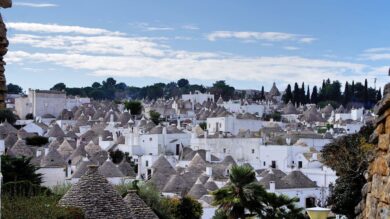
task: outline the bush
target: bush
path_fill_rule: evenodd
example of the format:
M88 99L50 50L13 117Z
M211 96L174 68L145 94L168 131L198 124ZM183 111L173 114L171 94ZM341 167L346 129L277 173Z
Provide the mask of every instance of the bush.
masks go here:
M27 145L40 146L44 145L48 143L48 139L47 137L39 136L33 136L31 137L27 137L25 140Z
M10 124L14 124L16 122L17 118L15 114L13 114L13 112L8 109L0 109L0 122L4 122L6 121L10 123Z
M25 119L28 120L33 120L34 118L33 114L32 113L28 113L27 115L26 113Z
M185 196L181 198L172 198L168 200L168 207L170 211L174 218L179 219L198 219L202 217L203 211L201 204L196 200L188 196Z
M51 192L48 188L40 186L41 185L34 184L29 181L23 181L11 182L5 183L2 187L2 193L3 195L13 197L13 196L28 197L40 195L49 195L52 193Z
M1 208L2 212L2 218L36 218L59 219L81 219L85 217L81 209L75 208L67 208L58 206L57 204L61 196L34 196L29 198L17 196L13 197L3 195L1 203L2 204Z

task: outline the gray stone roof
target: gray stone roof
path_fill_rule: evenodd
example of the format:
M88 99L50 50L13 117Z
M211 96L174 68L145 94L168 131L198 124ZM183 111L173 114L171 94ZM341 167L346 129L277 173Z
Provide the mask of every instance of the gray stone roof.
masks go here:
M71 155L74 150L72 146L70 144L67 139L64 139L64 140L60 146L59 146L57 150L61 155L63 158L67 158Z
M86 158L83 158L85 159L81 161L79 165L77 165L76 169L72 176L72 178L81 178L81 176L83 176L86 172L88 170L88 166L91 165L96 165L91 162L91 161Z
M100 146L93 143L95 142L91 141L84 147L85 151L89 154L87 155L93 156L93 155L101 150Z
M48 145L49 148L58 149L60 145L60 142L56 139L54 139L54 140L50 142L49 147Z
M229 165L237 165L237 164L231 155L228 155L223 159L222 164Z
M46 155L45 154L41 160L40 166L43 167L49 168L58 167L64 167L66 166L66 162L65 162L63 157L62 156L56 149L52 148L50 148L48 153Z
M24 140L18 139L15 144L7 151L7 155L8 154L15 157L23 157L21 156L28 157L32 157L34 156L33 152L31 148L27 146Z
M109 156L107 151L102 150L97 152L89 159L93 162L93 163L97 165L101 165L107 160Z
M136 177L136 174L133 168L134 167L131 167L130 163L124 158L118 166L119 170L123 173L123 175L131 177Z
M218 187L212 177L210 177L204 185L205 188L209 191L214 191L218 189Z
M79 145L72 153L68 159L70 159L72 163L72 165L76 165L82 158L86 156L86 152L84 148L84 145Z
M205 184L209 178L210 177L206 174L201 174L198 179L199 180L200 180L202 184Z
M65 135L63 131L59 126L59 125L55 123L55 124L51 126L53 127L50 127L46 135L47 137L51 137L60 138L65 137Z
M282 180L285 184L286 188L313 188L317 187L316 183L311 180L299 170L294 170L296 171L293 171L286 176L282 178Z
M99 173L105 177L107 178L114 177L124 177L124 175L122 173L114 163L110 160L106 160L98 169Z
M274 82L272 87L268 94L269 94L270 97L279 96L280 96L280 93L277 87L276 88L276 83Z
M131 118L131 114L128 112L126 111L122 113L119 117L119 121L123 127L124 126L127 125L128 122Z
M186 182L182 175L175 174L171 176L167 183L164 187L162 191L166 193L173 193L178 194L180 195L186 193L188 188Z
M16 142L18 139L18 138L15 133L9 133L5 139L4 140L5 147L8 148L12 147Z
M162 191L164 187L167 183L169 180L171 176L170 174L167 174L163 172L154 172L150 180L151 183L160 191Z
M82 209L87 219L97 219L116 218L127 219L136 218L132 215L132 211L128 205L124 202L120 196L104 177L98 173L98 166L89 166L87 171L76 184L72 186L66 194L60 199L59 204L61 206L77 207Z
M127 194L124 199L125 203L129 206L133 215L133 218L138 219L158 219L158 217L153 211L138 195L135 190L129 190Z
M208 194L208 192L207 190L200 181L199 179L191 188L187 195L194 197L192 198L198 199L202 197L204 195Z
M0 124L0 135L5 138L5 136L6 136L10 133L15 133L15 134L17 133L17 129L11 125L11 124L6 121Z
M290 100L284 109L283 108L283 113L286 114L298 114L298 112L294 105L293 105L291 101Z
M153 169L153 173L161 172L162 173L171 175L172 174L176 174L176 172L175 170L165 157L162 155L160 155L158 159L155 161L151 167Z
M206 168L206 163L203 159L199 154L196 154L189 164L187 169L189 170L187 171L199 171L203 172Z

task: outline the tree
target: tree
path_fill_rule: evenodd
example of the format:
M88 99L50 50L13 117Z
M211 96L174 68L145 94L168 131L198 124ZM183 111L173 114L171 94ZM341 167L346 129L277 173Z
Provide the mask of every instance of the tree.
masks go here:
M61 82L62 83L58 83L56 84L51 88L50 89L50 90L59 91L64 91L66 89L66 85L65 84Z
M229 218L243 218L256 216L262 218L303 218L300 208L296 208L294 204L297 200L288 198L284 196L279 196L272 193L267 193L265 189L259 184L257 182L253 168L247 165L238 166L236 165L231 168L229 176L229 182L223 187L213 192L214 199L213 204L219 206L218 208L219 218L223 218L224 214Z
M97 88L101 88L102 85L98 82L94 82L91 87L97 89Z
M317 104L318 102L318 95L317 86L314 86L313 89L311 96L311 103Z
M27 181L31 182L32 184L39 185L42 183L42 174L36 172L39 168L31 164L31 158L19 157L11 157L7 155L3 155L1 158L1 165L3 177L3 183L5 184L10 182Z
M151 120L157 125L159 124L160 120L160 115L161 117L160 113L157 112L153 110L151 110L150 112L149 110L149 115Z
M168 203L171 214L175 219L200 219L203 213L202 205L196 200L188 196L185 196L181 198L175 198L169 199Z
M110 77L106 79L107 80L102 82L102 87L105 88L114 88L116 84L116 80L111 77Z
M380 87L378 91L377 90L376 100L379 101L382 99L382 92Z
M48 143L48 139L47 137L39 136L31 136L33 137L28 137L24 140L26 140L26 144L29 145L36 146L40 146L44 145Z
M34 118L33 114L32 113L28 113L27 115L26 113L25 119L28 120L33 120Z
M365 79L364 86L364 92L363 97L364 105L367 109L368 107L368 101L369 103L368 94L368 84L367 79Z
M261 95L260 99L262 100L266 99L265 98L264 85L263 87L262 85L261 91ZM290 93L291 91L291 86L290 88Z
M305 97L306 101L306 103L311 103L310 96L310 88L308 85L307 90L307 92Z
M189 81L188 80L183 78L183 79L178 80L177 84L179 88L183 88L189 85Z
M292 101L293 97L293 95L291 90L291 86L292 85L288 84L284 94L282 97L282 99L286 104L290 101Z
M324 164L332 168L339 177L336 181L336 184L328 200L328 204L332 207L332 211L339 214L343 214L350 218L354 218L355 216L354 207L359 203L362 198L361 190L366 181L364 174L368 167L370 158L374 149L374 145L369 143L368 144L369 138L374 129L372 125L368 125L363 127L358 133L343 136L336 139L331 143L325 145L322 151L321 150Z
M10 83L7 86L7 93L12 94L18 94L23 93L23 89L18 85Z
M13 112L8 109L0 109L0 121L1 123L6 121L10 123L10 124L14 124L16 122L17 118L15 114L13 114Z
M224 80L219 80L221 81L216 81L210 89L210 92L216 96L217 97L221 96L224 100L228 100L232 98L234 95L234 91L235 91L234 87L232 87L226 84Z
M141 114L142 110L142 103L138 101L125 101L124 104L126 109L129 110L132 115L137 115Z
M293 103L296 104L300 104L301 102L301 98L300 100L301 95L300 90L298 86L298 83L296 83L294 84L293 99Z
M109 154L111 159L114 164L118 164L123 160L124 156L125 156L123 152L119 150L114 150L116 151L110 151Z
M350 100L350 96L351 96L349 88L349 85L347 81L345 84L344 92L344 96L343 94L344 98L343 103L344 105L348 104L348 103Z
M306 104L305 90L305 86L303 81L300 91L300 98L301 104Z

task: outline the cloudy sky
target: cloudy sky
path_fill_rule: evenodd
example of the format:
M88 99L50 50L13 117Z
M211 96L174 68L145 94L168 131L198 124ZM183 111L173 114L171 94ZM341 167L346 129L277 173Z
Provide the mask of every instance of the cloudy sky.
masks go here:
M24 89L31 88L47 89L56 83L63 82L70 86L86 86L111 76L130 85L141 86L159 82L175 81L181 78L188 78L191 83L201 83L209 86L216 80L224 80L238 88L247 89L259 89L263 85L268 89L274 81L282 87L296 81L312 85L321 83L322 79L363 81L366 77L371 86L382 86L389 81L387 73L390 62L390 14L388 10L390 3L383 1L341 1L337 0L317 1L285 1L275 0L271 1L249 0L245 1L225 0L205 1L173 0L169 1L155 0L132 1L126 0L82 0L44 1L23 0L15 2L11 9L0 9L7 26L10 44L8 53L5 58L7 63L6 72L8 82L21 85Z

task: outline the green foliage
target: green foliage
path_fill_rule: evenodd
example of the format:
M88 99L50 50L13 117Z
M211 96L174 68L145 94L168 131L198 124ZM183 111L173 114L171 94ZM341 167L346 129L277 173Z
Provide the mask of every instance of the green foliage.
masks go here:
M0 122L2 122L6 121L10 123L10 124L14 124L16 122L17 118L17 117L11 110L7 109L0 109Z
M52 193L51 192L48 188L40 186L41 185L34 184L27 180L23 180L21 181L9 182L5 183L2 186L1 191L2 189L2 194L9 196L9 197L20 196L28 197L40 195L49 195Z
M201 122L203 123L199 123L199 125L204 131L207 130L207 123L205 122Z
M281 113L276 111L271 114L264 114L263 116L263 120L267 121L271 121L269 120L273 119L273 121L281 121Z
M27 137L25 140L27 145L40 146L44 145L48 143L48 139L47 137L39 136L33 136L31 137Z
M84 218L83 213L80 209L75 208L71 208L59 207L57 204L61 196L42 196L44 195L29 197L29 198L17 196L13 197L3 195L1 203L2 204L1 208L2 218L34 218L57 219L80 219Z
M359 133L343 136L336 139L331 143L328 144L321 150L324 164L332 168L339 177L336 181L336 184L328 200L328 204L332 206L332 211L339 214L343 214L351 218L355 217L354 207L359 203L362 198L361 194L361 190L365 183L364 173L368 167L370 158L374 149L374 145L369 143L368 142L370 134L372 133L374 129L372 125L367 125L360 130Z
M151 110L150 112L149 110L149 115L151 120L157 125L160 123L160 115L161 117L160 113L157 112L153 110Z
M224 100L228 100L233 98L234 94L235 88L226 84L224 80L219 80L221 81L216 81L210 89L210 92L216 96L217 97L221 96Z
M71 188L71 184L70 184L66 183L68 184L56 185L52 187L51 188L52 193L56 195L61 196L61 197L66 194L67 191Z
M130 111L132 115L137 115L141 114L142 110L142 103L139 101L125 101L124 104L126 109Z
M66 89L66 85L63 83L58 83L54 85L50 90L60 91L64 91Z
M203 210L201 204L196 200L188 196L185 196L181 198L172 198L167 200L168 207L172 216L176 219L200 219L203 213Z
M302 209L296 208L294 203L298 200L270 193L267 193L265 189L259 184L257 182L253 168L247 164L242 166L233 166L230 171L229 182L223 187L213 192L214 200L213 204L219 206L217 218L224 218L224 214L229 218L243 218L257 216L261 218L303 218Z
M23 93L23 90L20 86L15 84L9 83L7 86L7 93L12 94L19 94Z
M283 102L287 104L290 100L291 102L293 98L292 89L291 91L291 86L292 85L288 84L284 94L282 97Z
M124 156L125 156L123 152L119 150L114 150L116 151L110 151L109 154L113 163L118 164L123 160Z
M189 85L189 81L186 79L179 79L177 83L178 87L182 88L185 87Z
M31 158L20 157L20 158L11 157L7 155L3 155L1 158L1 171L3 175L3 183L22 181L28 181L32 183L33 184L40 185L42 182L42 174L36 173L36 172L39 168L31 164Z
M25 119L28 120L33 120L34 118L33 114L32 113L28 113L27 115L26 113Z
M167 206L167 202L165 198L161 196L159 191L158 190L153 184L149 183L144 183L140 185L137 184L138 188L139 188L138 193L138 194L148 206L150 206L157 215L161 218L167 219L172 218L172 217Z

